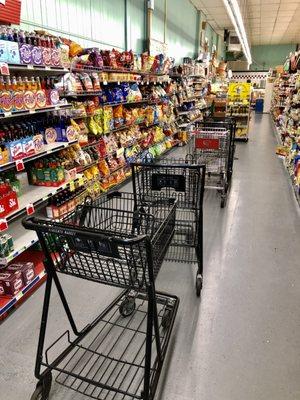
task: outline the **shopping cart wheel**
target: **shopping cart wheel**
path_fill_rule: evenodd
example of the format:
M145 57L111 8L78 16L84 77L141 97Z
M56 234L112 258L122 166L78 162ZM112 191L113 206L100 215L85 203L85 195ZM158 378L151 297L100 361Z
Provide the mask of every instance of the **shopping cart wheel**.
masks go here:
M166 307L166 308L162 317L161 326L162 324L163 329L167 329L169 326L171 322L172 310L170 307Z
M122 302L119 307L119 311L120 313L123 317L127 317L131 315L134 311L136 307L135 298L133 297L126 297Z
M32 395L30 400L48 400L52 382L52 375L51 373L47 373L44 379L38 382L35 390L33 394Z
M197 274L196 279L196 293L197 297L200 297L201 292L202 288L202 276Z

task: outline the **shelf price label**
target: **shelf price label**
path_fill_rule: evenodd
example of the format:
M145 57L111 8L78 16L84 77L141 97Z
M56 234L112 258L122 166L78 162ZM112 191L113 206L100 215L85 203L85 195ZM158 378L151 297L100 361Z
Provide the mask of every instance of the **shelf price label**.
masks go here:
M23 160L16 160L15 163L17 171L20 172L24 170L25 168Z
M8 227L7 219L6 218L2 218L1 220L0 218L0 232L5 231Z
M34 213L35 211L34 205L31 203L29 203L26 207L27 216L28 215L30 215Z

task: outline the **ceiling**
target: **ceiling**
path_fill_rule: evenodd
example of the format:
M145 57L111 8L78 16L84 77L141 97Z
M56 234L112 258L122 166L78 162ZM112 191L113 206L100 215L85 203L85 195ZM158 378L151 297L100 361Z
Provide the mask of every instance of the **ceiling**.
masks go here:
M300 43L300 0L238 0L239 2L244 21L249 43L250 45L271 44ZM207 16L208 23L216 30L234 29L222 0L191 0L193 4Z

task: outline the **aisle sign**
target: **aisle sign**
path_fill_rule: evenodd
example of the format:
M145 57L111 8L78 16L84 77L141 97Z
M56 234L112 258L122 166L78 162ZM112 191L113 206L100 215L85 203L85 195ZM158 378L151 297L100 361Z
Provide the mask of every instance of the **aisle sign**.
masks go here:
M228 93L228 98L231 100L248 100L250 99L251 89L251 83L241 82L231 82L230 84L229 82Z

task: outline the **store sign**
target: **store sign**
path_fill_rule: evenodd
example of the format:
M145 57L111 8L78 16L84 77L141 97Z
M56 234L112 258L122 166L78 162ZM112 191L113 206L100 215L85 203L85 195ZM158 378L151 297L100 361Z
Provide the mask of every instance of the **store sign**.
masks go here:
M228 99L231 100L249 100L251 92L251 83L241 82L232 82L229 84L228 91Z

